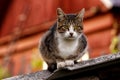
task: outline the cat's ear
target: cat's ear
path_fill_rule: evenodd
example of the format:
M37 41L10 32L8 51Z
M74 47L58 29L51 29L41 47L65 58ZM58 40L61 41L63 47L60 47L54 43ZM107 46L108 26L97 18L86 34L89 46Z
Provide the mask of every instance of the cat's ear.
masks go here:
M65 18L65 14L61 8L57 8L57 13L58 19L63 20Z
M83 21L85 10L85 8L84 8L75 16L81 21Z

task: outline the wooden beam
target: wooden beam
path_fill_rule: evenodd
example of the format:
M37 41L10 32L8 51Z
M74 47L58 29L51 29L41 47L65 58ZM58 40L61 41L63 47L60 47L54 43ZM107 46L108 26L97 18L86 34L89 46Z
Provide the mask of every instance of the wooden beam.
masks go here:
M43 33L40 33L26 38L24 38L15 42L11 45L12 44L8 44L0 46L0 57L5 57L3 56L8 55L11 54L9 55L19 52L24 51L30 49L34 47L37 47L38 45L38 41L39 43L40 38ZM12 48L12 53L9 53L9 50L10 52Z
M13 52L14 51L13 53L21 51L28 49L29 49L38 45L39 38L41 37L42 33L44 33L50 26L51 25L56 21L50 21L52 22L48 22L40 25L37 25L28 29L25 29L20 36L20 39L17 41L15 43L12 47ZM99 31L104 29L108 30L107 29L111 28L111 27L113 23L113 18L111 14L105 14L107 15L98 16L96 17L85 21L84 26L85 24L85 29L84 29L86 34L87 34L89 37L90 33L95 33L95 31ZM4 55L8 54L8 50L10 47L10 42L12 39L12 35L8 35L6 38L6 36L0 39L0 50L1 48L0 52L0 56L4 56ZM28 37L27 37L28 35L32 35Z
M110 13L102 15L101 15L94 17L90 19L85 20L84 23L84 30L86 34L89 34L101 31L102 30L112 28L114 21L113 15Z
M23 30L21 35L18 37L21 38L31 35L35 35L34 34L43 32L47 30L48 30L48 28L56 21L52 20L54 21L47 22L45 23L32 26L29 27ZM12 42L13 35L11 34L6 36L5 36L1 38L0 39L0 45L3 45L10 42L11 40Z
M104 29L108 29L108 28L112 27L114 20L113 16L111 15L113 14L108 13L107 14L94 17L95 18L91 18L89 19L84 21L84 32L87 34L94 33L95 31L99 31ZM38 33L43 32L49 29L50 26L54 24L55 20L51 21L45 23L32 26L30 26L30 27L23 30L22 33L22 34L18 37L21 38L31 35ZM0 38L0 45L2 45L8 43L12 40L13 36L11 35L7 35L7 36Z

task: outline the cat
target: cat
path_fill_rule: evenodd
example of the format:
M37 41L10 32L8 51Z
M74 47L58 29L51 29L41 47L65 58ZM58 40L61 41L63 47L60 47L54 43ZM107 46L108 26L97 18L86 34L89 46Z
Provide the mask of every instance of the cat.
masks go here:
M77 64L77 60L81 58L85 53L85 52L87 49L87 40L85 34L83 32L83 19L85 11L84 7L78 14L65 14L61 8L57 8L57 20L53 26L46 32L40 41L39 48L41 55L42 56L44 61L46 62L48 66L48 70L51 72L52 72L57 69L62 68L66 66L70 66L75 64L76 62Z

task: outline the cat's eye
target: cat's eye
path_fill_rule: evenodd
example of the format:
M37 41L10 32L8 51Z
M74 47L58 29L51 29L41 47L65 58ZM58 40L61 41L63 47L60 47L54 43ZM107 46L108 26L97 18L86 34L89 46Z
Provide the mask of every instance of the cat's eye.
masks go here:
M82 26L75 26L75 29L82 30L83 29Z
M63 27L67 29L69 27L67 25L63 25Z
M62 26L58 28L58 32L63 33L66 31L66 28Z
M69 27L66 25L61 26L66 30L69 30Z
M61 27L62 30L66 30L66 27Z
M74 26L74 30L78 29L77 28L77 26Z
M79 27L78 26L74 26L74 30L79 30Z
M80 33L82 33L82 29L83 31L82 26L74 26L74 30Z

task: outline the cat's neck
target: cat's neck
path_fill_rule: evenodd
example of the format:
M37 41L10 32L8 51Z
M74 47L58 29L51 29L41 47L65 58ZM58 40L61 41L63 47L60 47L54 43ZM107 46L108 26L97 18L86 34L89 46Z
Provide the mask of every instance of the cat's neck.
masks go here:
M58 38L58 46L60 50L62 48L67 49L71 49L76 48L79 44L79 39L71 40L69 40Z
M58 39L58 45L59 55L63 58L65 59L71 55L75 55L73 54L77 52L76 51L79 45L79 40L78 39L74 40L70 40Z

